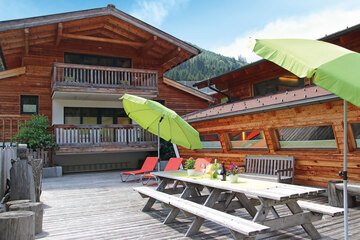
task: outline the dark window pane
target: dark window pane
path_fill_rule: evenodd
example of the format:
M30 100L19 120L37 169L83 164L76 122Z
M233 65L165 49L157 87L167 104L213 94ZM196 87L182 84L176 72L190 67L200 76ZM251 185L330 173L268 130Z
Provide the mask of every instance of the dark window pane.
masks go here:
M64 120L65 124L122 124L123 121L127 124L131 123L131 119L125 120L125 118L128 118L123 108L86 108L68 107L64 107ZM120 122L119 119L124 119Z
M353 135L355 139L356 143L356 148L360 148L360 123L352 123L351 126L352 132L353 130Z
M21 114L38 114L38 96L28 96L22 95L20 99L20 110Z
M65 53L64 56L64 62L67 63L79 64L90 65L105 66L112 67L116 67L131 68L131 59L127 58L110 57L104 56L90 55L71 53Z
M304 87L304 79L300 79L287 77L280 77L278 78L269 80L254 84L254 96L262 96L266 95L273 94L280 92L288 91Z
M291 128L286 128L278 129L277 131L279 139L280 147L283 148L336 148L336 143L332 127L330 126L313 126L309 127Z

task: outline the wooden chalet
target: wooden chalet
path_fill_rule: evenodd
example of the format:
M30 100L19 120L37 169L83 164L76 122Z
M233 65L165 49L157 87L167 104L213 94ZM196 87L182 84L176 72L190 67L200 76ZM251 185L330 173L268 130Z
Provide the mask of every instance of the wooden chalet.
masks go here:
M156 137L134 124L127 117L118 99L125 93L134 94L159 101L180 114L184 114L208 107L213 98L163 77L164 72L197 55L200 51L194 47L117 9L112 4L107 7L52 15L0 22L0 60L6 68L0 70L0 144L11 141L11 137L18 131L19 122L26 121L33 114L42 114L48 116L51 120L59 149L56 153L56 163L64 166L64 171L70 171L115 168L129 168L137 164L119 162L118 159L141 159L151 151L156 150ZM99 153L108 153L100 156ZM92 166L83 167L88 164Z
M196 84L199 89L211 85L220 91L216 95L219 101L224 100L228 102L207 109L188 114L184 117L200 132L204 150L192 151L180 149L182 157L209 157L224 161L227 166L231 163L244 164L245 155L268 155L293 156L295 160L295 183L299 184L319 186L326 186L329 180L340 179L338 172L342 170L343 154L343 108L342 101L336 96L312 84L310 79L300 79L269 61L261 60L230 72ZM348 156L349 180L360 181L360 109L350 104L348 108L348 135L349 151ZM355 51L360 52L360 24L320 39Z

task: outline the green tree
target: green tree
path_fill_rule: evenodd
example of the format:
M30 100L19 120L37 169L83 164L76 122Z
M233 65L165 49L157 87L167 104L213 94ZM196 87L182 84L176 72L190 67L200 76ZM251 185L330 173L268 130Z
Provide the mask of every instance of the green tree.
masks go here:
M38 149L51 149L57 147L53 134L51 134L50 129L49 121L47 117L42 115L33 115L27 122L20 125L20 129L18 133L13 137L13 141L20 143L24 143L28 145L28 148L35 150Z

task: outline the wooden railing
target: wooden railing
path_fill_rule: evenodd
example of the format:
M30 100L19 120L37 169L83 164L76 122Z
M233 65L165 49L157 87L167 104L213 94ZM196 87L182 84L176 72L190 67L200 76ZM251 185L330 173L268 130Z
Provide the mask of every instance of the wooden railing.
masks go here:
M56 142L59 146L79 146L104 145L108 144L129 145L138 145L155 144L157 140L157 137L140 127L135 125L54 125L54 127Z
M20 127L20 123L23 123L27 121L30 116L10 115L0 115L0 147L1 147L7 144L4 143L10 142L13 136L18 133Z
M53 70L53 80L52 84L53 88L66 86L69 87L82 87L105 88L121 88L149 90L157 90L157 81L158 75L156 71L139 69L109 67L73 64L61 63L54 63Z

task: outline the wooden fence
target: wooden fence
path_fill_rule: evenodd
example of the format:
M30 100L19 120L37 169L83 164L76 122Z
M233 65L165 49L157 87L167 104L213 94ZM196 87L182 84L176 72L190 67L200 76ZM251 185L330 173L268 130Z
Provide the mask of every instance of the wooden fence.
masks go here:
M11 163L11 159L16 159L17 157L17 148L15 147L8 146L3 148L0 147L0 199L2 198L5 192L6 188L6 179L10 179L10 173Z

